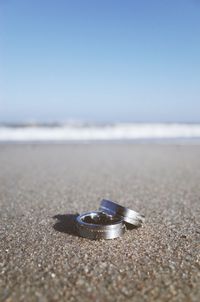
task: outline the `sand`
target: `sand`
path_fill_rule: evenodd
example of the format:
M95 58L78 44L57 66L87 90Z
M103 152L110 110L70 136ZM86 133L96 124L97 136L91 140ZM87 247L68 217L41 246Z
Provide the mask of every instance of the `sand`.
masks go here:
M0 234L1 238L0 253L0 301L42 301L114 301L200 301L200 146L185 145L112 144L58 145L0 145ZM142 228L127 231L124 236L113 240L93 241L78 237L74 228L74 218L77 213L97 209L102 198L112 199L146 215L146 221Z

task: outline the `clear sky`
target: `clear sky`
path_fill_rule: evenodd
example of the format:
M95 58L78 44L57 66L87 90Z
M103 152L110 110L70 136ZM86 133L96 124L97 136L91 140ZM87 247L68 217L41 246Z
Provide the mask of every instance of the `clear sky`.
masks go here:
M122 121L126 122L135 121L158 122L174 121L187 122L200 122L200 0L194 0L18 0L0 0L1 19L0 24L0 82L1 86L0 95L0 121L65 121L69 119L104 122L109 121Z

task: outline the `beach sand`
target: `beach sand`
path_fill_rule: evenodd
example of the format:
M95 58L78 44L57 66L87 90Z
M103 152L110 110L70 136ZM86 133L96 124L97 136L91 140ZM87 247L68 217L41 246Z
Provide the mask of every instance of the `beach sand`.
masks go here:
M27 145L6 145L0 145L0 209L1 213L0 226L1 239L0 250L0 301L42 301L114 301L200 301L200 257L199 253L200 237L200 146L185 145L125 144ZM111 199L142 213L147 217L143 227L127 231L124 236L113 240L92 241L77 236L74 227L74 214L98 209L101 198Z

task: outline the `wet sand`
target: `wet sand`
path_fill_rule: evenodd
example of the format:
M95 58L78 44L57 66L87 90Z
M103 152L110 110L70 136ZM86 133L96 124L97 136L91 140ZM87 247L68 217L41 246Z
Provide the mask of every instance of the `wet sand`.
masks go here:
M92 144L80 145L0 145L0 234L1 238L0 253L0 301L42 301L150 301L200 301L200 295L200 160L200 146L113 144ZM112 199L146 215L146 221L142 228L127 231L124 236L113 240L93 241L78 237L74 228L74 218L77 213L97 209L102 198Z

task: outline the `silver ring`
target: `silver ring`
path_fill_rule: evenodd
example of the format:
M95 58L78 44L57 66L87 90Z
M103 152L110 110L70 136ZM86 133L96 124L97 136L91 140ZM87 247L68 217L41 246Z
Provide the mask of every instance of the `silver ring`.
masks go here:
M85 237L91 239L111 239L119 237L125 233L126 227L122 219L118 216L108 214L101 211L91 211L93 212L89 212L79 215L76 219L78 232L81 237Z
M101 204L99 210L110 215L119 215L123 221L124 220L127 223L131 224L135 226L140 226L144 221L145 216L140 214L139 213L128 208L122 206L112 201L103 199L101 202Z

